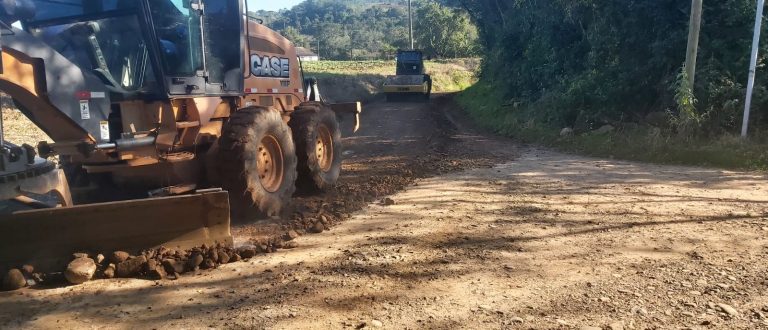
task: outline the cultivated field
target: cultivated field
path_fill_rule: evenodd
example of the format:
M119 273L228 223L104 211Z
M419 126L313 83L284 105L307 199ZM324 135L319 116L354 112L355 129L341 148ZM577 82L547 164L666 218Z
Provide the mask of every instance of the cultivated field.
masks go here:
M357 101L355 100L370 101L376 99L379 95L385 79L387 75L393 75L395 71L395 61L321 61L319 62L304 62L303 66L307 77L313 76L319 79L320 88L325 97L333 101L340 102ZM480 59L454 59L452 60L438 60L426 62L426 70L433 80L433 92L455 92L464 90L476 82L476 74L479 68Z

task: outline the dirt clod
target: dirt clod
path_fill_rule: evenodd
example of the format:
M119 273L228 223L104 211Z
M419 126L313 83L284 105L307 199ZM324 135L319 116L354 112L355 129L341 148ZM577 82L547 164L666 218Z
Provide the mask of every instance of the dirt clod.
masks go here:
M219 264L225 264L229 263L231 258L229 254L225 251L223 250L219 250L218 253L218 260Z
M145 256L141 255L124 261L118 264L116 268L116 276L122 278L126 278L133 277L139 274L144 268L147 261Z
M248 247L246 248L241 248L239 254L243 259L248 259L253 258L256 254L256 248L252 247Z
M286 242L281 245L281 248L286 249L294 249L298 247L298 243L295 241L288 241L290 242Z
M142 255L149 260L149 259L153 259L156 255L156 250L152 249L150 250L148 250L142 251Z
M207 259L209 259L214 263L218 263L219 261L219 256L218 251L212 248L210 249L209 249L207 254L206 255Z
M18 269L12 269L7 272L3 278L2 287L2 291L11 291L20 289L26 286L27 282L22 272Z
M740 314L739 313L735 308L730 305L723 303L716 304L720 309L721 310L727 314L732 317L736 317Z
M294 230L290 230L284 235L284 239L287 241L289 241L298 238L300 235Z
M611 330L624 330L625 326L625 323L622 321L617 321L619 322L614 322L610 324L609 323L608 329Z
M84 283L92 279L96 272L97 266L94 260L90 258L85 257L81 257L75 259L69 263L64 273L66 280L70 283L75 285Z
M111 279L115 277L116 273L116 266L113 264L109 264L106 268L103 273L104 278L109 279Z
M216 262L209 258L206 258L200 266L201 269L212 269L216 267Z
M154 280L160 280L165 278L167 274L162 264L153 259L149 259L145 265L147 278Z
M313 233L322 233L326 228L324 224L321 222L319 221L315 223L314 224L310 229L310 232Z
M177 273L183 273L185 269L184 268L185 265L183 261L178 260L174 259L164 259L162 262L163 267L164 267L166 272L170 274Z
M188 259L187 266L186 270L189 271L193 270L201 266L201 265L204 261L205 258L199 253L194 253L191 258Z
M110 262L116 265L117 265L129 259L131 255L127 252L121 251L114 251L110 256Z

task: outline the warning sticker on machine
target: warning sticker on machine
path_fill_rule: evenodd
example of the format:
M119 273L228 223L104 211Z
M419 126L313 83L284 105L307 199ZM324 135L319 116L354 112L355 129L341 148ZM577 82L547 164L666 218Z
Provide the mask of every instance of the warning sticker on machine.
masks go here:
M100 135L101 139L105 141L109 141L110 137L109 121L101 121L100 124Z
M80 101L80 108L81 118L82 120L86 120L90 119L90 114L89 103L87 100L84 100Z

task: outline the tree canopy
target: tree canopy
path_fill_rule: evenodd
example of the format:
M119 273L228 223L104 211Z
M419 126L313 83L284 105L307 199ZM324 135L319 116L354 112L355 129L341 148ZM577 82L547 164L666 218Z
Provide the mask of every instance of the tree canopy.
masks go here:
M690 11L690 0L634 0L612 1L586 0L519 1L481 0L454 0L453 3L466 9L480 28L480 40L487 49L483 80L496 82L514 106L509 109L520 116L559 127L610 121L636 121L653 112L676 112L678 107L675 100L678 77L684 61ZM703 119L704 132L733 131L739 127L748 64L755 10L754 1L749 0L704 1L704 9L696 84L693 89L697 100L695 112ZM765 57L761 57L756 91L755 108L762 109L767 105ZM764 111L757 111L755 120L766 122ZM763 41L760 54L768 54L767 44Z
M252 16L262 18L265 24L281 33L298 45L311 49L326 59L373 59L392 58L398 49L408 48L408 21L406 0L307 0L290 9L279 12L270 12L260 11L251 13ZM460 7L449 7L438 1L432 0L414 0L414 35L416 47L425 51L429 56L446 57L468 57L477 55L479 46L477 28L471 22L466 11Z
M449 7L430 1L420 5L416 12L416 19L414 23L416 33L415 39L420 48L426 52L441 57L468 57L479 53L478 33L477 29L470 20L469 15L464 11Z

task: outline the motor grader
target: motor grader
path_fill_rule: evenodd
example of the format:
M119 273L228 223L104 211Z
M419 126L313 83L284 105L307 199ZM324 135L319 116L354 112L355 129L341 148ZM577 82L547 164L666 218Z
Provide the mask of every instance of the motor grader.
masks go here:
M128 251L154 247L188 248L205 244L232 244L229 215L250 216L255 211L266 216L279 216L298 187L316 192L335 185L341 169L341 134L337 118L350 113L359 127L360 103L325 104L315 81L305 79L293 43L248 16L247 1L231 0L6 0L0 2L2 59L0 91L11 97L19 110L54 140L50 143L42 142L35 147L4 144L0 154L0 197L26 207L0 215L0 269L33 262L38 270L61 269L73 251ZM57 167L49 160L58 157Z

